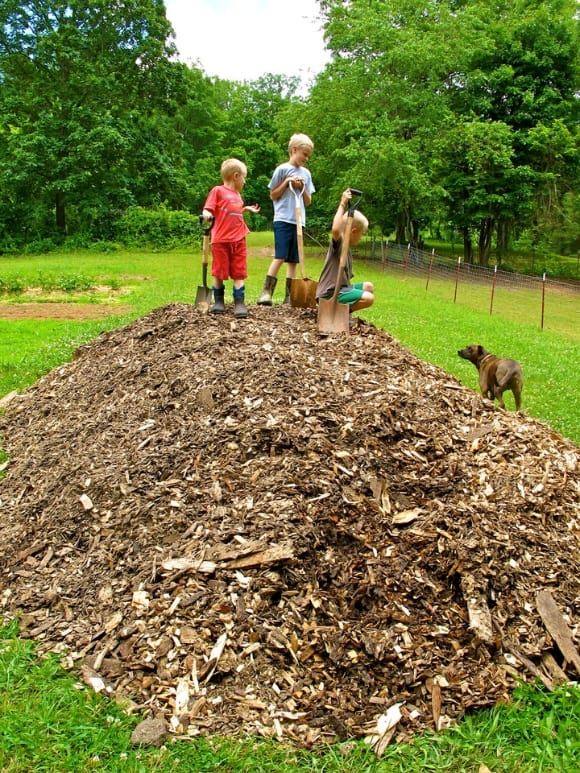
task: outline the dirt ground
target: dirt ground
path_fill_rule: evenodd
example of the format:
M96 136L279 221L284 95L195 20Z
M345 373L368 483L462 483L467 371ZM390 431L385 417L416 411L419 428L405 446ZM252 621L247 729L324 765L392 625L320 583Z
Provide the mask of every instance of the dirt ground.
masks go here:
M187 304L169 304L80 348L73 361L57 368L5 407L0 430L10 460L0 485L0 614L19 618L23 635L39 641L41 652L54 651L90 686L148 716L163 717L170 731L178 735L261 734L308 747L338 739L374 736L380 717L393 719L389 740L448 725L470 712L508 699L518 682L540 679L550 689L561 680L580 678L575 654L580 640L580 448L524 413L503 412L445 372L416 358L389 334L357 319L348 335L319 337L314 311L281 306L251 308L248 320L210 316ZM556 605L551 618L546 612L546 597Z
M54 319L78 321L101 319L111 315L122 315L130 312L131 307L127 305L69 303L62 302L25 302L16 304L0 303L0 320L33 320Z

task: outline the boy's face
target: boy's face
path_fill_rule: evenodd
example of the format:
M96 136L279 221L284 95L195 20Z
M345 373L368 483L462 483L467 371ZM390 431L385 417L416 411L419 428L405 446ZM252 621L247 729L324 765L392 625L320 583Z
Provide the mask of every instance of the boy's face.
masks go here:
M350 245L352 246L358 244L361 239L363 235L362 229L357 226L353 225L351 230L350 239Z
M235 190L241 191L244 186L246 179L246 175L241 172L235 172L233 176L232 180Z
M312 153L311 148L303 146L292 147L291 152L290 162L294 165L300 167L304 166L310 157Z

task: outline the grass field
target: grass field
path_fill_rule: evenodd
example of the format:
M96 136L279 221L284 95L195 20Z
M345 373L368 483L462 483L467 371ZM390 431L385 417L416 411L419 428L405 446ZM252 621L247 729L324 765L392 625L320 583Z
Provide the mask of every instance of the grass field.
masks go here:
M37 659L34 643L19 639L16 623L0 626L0 773L61 773L65 771L121 771L131 773L279 771L290 773L347 772L408 773L446 771L453 773L572 773L580 770L580 688L568 686L548 695L542 688L524 686L515 694L513 703L471 716L447 732L422 736L409 745L389 747L383 759L378 761L362 743L341 745L309 752L292 750L265 740L234 741L223 739L169 743L161 750L132 749L129 738L140 717L129 715L106 699L78 686L74 676L62 670L56 658ZM463 288L455 304L449 283L432 282L427 293L423 279L381 273L380 265L356 264L357 278L375 281L377 302L362 316L391 333L422 358L441 367L475 390L478 376L474 367L458 357L455 350L469 343L481 343L496 353L515 357L523 364L525 379L523 410L580 444L580 413L577 382L580 370L578 296L572 296L570 309L559 303L549 313L560 318L557 327L540 330L536 297L517 290L517 295L497 299L496 313L488 315L489 294L482 301L475 288ZM0 258L0 286L14 289L0 296L0 310L29 302L61 303L63 296L80 309L108 304L109 314L101 319L0 319L0 395L27 387L52 368L71 358L74 349L107 329L114 328L169 302L192 302L201 279L200 255L183 252L161 254L124 252L111 254L86 253L19 258ZM250 258L247 296L250 303L256 302L270 258ZM271 243L271 234L251 234L249 246L267 248ZM320 255L308 258L309 276L317 278L322 262ZM275 299L281 301L284 272ZM33 294L22 294L26 287L36 289ZM231 304L231 282L227 294Z

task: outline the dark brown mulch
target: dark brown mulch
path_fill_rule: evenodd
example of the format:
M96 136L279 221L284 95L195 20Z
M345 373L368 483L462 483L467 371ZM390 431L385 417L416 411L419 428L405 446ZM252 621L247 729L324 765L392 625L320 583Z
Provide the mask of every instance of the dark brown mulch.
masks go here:
M308 745L371 733L379 716L397 704L401 714L397 737L447 725L467 712L508 698L518 680L541 678L551 687L559 675L580 676L555 645L537 609L537 592L549 590L568 623L578 625L580 589L578 447L526 415L498 410L443 371L416 358L389 335L359 320L349 335L320 339L312 310L252 307L247 321L211 317L186 304L172 304L96 339L7 406L0 427L11 462L0 485L0 535L4 556L0 571L0 607L5 618L19 616L24 635L39 640L43 651L55 651L94 688L133 701L146 715L163 715L172 731L191 735L261 733Z

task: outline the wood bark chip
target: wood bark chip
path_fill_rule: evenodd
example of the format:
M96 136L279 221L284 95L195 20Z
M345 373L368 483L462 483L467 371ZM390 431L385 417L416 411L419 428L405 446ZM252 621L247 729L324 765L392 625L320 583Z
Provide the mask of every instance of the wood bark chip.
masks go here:
M320 339L313 309L253 307L243 324L201 313L193 305L171 304L95 339L21 395L5 402L0 431L9 459L0 487L0 612L5 619L19 618L22 635L38 639L40 652L54 651L91 686L160 720L176 735L258 734L309 747L338 739L364 737L382 754L387 744L425 730L445 727L472 710L506 700L520 680L542 679L547 686L578 677L580 483L578 447L526 415L498 410L438 368L416 358L388 334L359 319L348 335Z
M580 674L580 654L574 644L572 634L551 593L547 589L537 593L536 600L537 607L541 617L548 631L558 646L560 651L566 660L574 665L578 674Z

